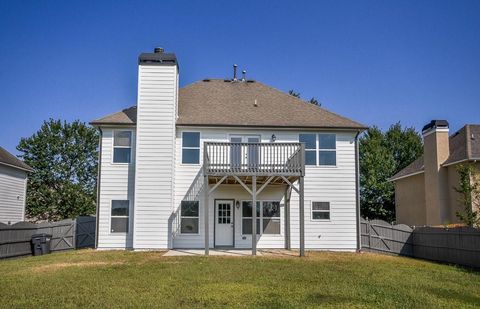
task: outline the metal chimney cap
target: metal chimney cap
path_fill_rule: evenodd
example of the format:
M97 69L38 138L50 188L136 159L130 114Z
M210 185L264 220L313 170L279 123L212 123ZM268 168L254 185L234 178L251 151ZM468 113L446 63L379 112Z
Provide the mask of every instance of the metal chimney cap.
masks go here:
M163 53L164 51L165 50L161 47L155 47L154 49L154 53Z
M447 129L449 128L449 124L447 120L433 120L429 123L427 124L423 127L422 132L437 128L443 128Z

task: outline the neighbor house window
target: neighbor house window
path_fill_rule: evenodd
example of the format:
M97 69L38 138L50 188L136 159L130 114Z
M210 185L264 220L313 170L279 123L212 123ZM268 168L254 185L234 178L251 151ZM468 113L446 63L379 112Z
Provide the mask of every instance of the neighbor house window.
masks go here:
M112 200L111 205L111 233L128 233L129 225L129 200Z
M329 220L330 218L330 202L312 202L312 206L311 210L312 220Z
M264 234L280 234L280 201L257 201L257 235ZM242 201L242 235L252 235L252 201Z
M305 165L316 165L316 149L317 151L316 142L316 134L300 134L299 137L299 142L304 143L305 143Z
M182 132L182 163L187 164L199 164L200 160L200 132Z
M181 204L181 212L180 210L181 216L180 229L182 234L198 234L199 230L199 201L182 201Z
M113 161L115 163L130 163L131 161L132 135L132 131L114 131L114 138Z
M252 232L252 201L243 201L242 204L242 234L246 235L250 234L251 236ZM256 234L259 235L261 234L261 229L260 225L261 221L260 214L260 202L257 202L256 209L257 222L256 227Z
M319 134L319 165L324 166L336 166L336 134Z

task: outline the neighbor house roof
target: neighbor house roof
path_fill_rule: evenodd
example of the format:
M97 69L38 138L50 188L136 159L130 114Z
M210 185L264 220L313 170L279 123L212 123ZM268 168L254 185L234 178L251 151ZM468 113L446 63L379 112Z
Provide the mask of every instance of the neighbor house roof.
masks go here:
M467 161L480 160L480 125L466 125L449 137L449 151L450 153L448 159L441 166L446 166ZM406 177L415 175L424 171L423 156L422 156L416 160L393 176L390 180L397 180Z
M4 148L0 147L0 164L9 166L27 171L33 171L33 169L15 156L4 149Z
M179 114L176 124L183 126L231 126L264 127L307 128L330 128L363 130L366 126L290 95L256 81L235 81L219 79L206 79L192 84L180 89L178 102ZM136 107L132 107L90 122L94 125L131 125L136 123Z

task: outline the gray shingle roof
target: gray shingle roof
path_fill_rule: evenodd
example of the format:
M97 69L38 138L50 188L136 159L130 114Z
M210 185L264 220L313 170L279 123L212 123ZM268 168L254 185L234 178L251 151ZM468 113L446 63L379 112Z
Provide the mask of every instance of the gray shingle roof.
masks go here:
M4 148L0 147L0 164L2 164L17 168L28 171L33 171L33 169L25 163L4 149Z
M329 128L363 130L366 126L354 121L299 99L288 94L258 82L234 82L214 79L195 82L179 90L179 117L176 125L203 126L237 126L262 127L311 128ZM132 107L120 112L92 121L92 125L119 124L135 124L136 118L136 108Z
M418 158L410 164L390 178L390 180L395 180L408 176L418 173L423 172L424 168L424 159L423 154L422 156Z

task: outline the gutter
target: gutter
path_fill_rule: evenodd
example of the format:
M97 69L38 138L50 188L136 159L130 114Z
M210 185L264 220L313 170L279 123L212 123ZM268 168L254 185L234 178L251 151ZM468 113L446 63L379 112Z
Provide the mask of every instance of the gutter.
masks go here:
M356 218L357 240L357 251L358 253L361 249L361 237L360 214L360 183L359 160L359 147L358 138L361 132L362 131L357 131L357 133L355 136L355 183L356 189L355 187L356 195Z
M99 151L98 160L97 181L97 190L96 211L96 218L95 239L95 249L99 248L98 247L99 227L99 217L100 195L100 189L101 173L102 151L102 141L103 133L101 128L98 128L99 132L100 132L99 141Z

